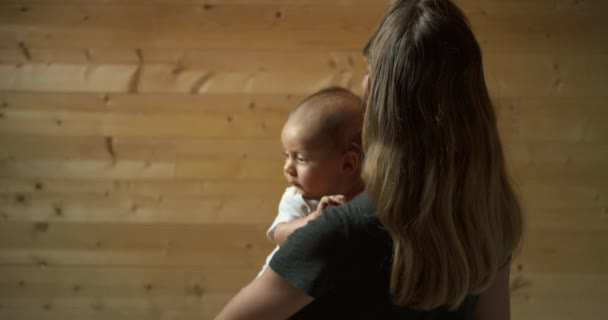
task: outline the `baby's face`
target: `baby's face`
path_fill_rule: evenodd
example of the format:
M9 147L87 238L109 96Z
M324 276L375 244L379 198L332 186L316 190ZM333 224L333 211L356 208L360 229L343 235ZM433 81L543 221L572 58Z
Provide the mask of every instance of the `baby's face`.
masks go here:
M325 195L337 194L341 192L339 189L342 172L342 155L339 151L331 149L324 145L323 141L317 141L321 138L314 138L314 134L309 133L311 126L287 124L283 129L281 136L285 158L284 174L288 182L297 189L300 194L306 199L317 199Z

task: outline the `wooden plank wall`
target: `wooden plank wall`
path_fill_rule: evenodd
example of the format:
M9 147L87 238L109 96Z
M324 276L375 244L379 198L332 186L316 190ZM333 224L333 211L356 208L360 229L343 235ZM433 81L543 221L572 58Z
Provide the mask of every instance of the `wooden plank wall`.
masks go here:
M288 111L302 97L329 84L344 85L358 92L365 68L360 51L388 1L368 0L7 0L0 2L0 319L209 319L256 273L271 248L263 233L273 216L283 187L279 132ZM608 280L608 1L600 0L460 0L484 49L487 81L497 105L500 127L513 175L524 200L527 222L525 245L513 265L512 296L514 319L607 319Z

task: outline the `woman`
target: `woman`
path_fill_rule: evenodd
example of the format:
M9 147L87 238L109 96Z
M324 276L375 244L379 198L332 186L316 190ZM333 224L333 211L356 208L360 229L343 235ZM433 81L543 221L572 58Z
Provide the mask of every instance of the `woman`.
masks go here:
M522 220L520 205L508 180L494 112L485 84L480 48L463 13L450 0L400 0L391 5L363 51L370 65L365 92L366 111L363 129L363 147L366 157L362 173L368 190L344 206L328 208L322 215L294 233L274 257L268 270L244 289L226 306L217 319L283 319L288 317L310 319L509 319L509 261L521 238Z

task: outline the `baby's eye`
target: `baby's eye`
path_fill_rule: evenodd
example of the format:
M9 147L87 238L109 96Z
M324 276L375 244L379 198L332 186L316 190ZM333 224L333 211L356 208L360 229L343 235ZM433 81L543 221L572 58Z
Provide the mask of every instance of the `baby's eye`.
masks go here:
M297 157L296 159L297 161L302 163L306 163L308 160L302 157Z

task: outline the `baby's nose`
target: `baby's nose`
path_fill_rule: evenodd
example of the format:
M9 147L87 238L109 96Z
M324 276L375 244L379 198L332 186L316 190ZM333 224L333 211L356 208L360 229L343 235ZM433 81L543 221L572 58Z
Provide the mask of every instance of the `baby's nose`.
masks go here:
M284 169L284 173L291 176L296 176L296 171L291 160L287 159L285 162Z

